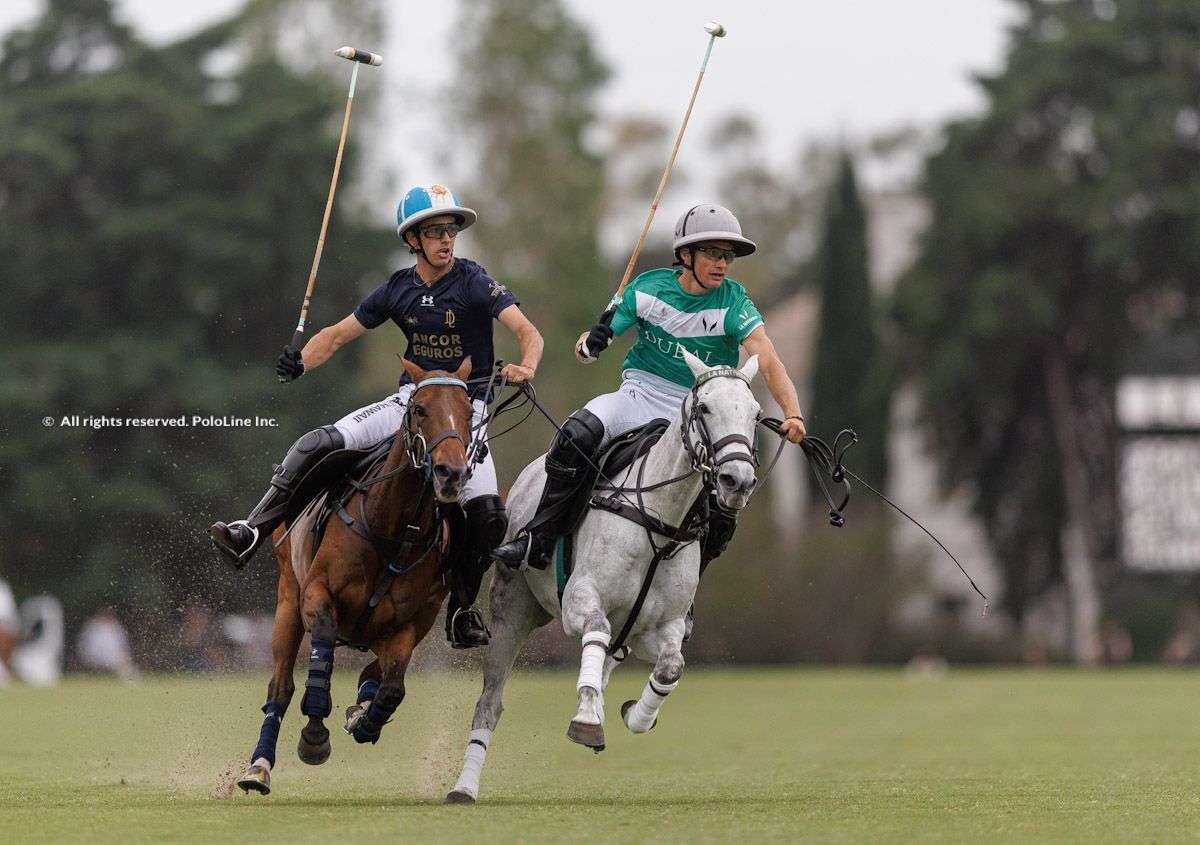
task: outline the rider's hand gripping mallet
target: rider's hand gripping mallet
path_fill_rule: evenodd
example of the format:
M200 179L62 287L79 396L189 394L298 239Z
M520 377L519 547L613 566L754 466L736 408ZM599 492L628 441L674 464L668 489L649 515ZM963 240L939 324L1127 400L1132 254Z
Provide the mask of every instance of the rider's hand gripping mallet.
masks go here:
M306 322L322 253L340 171L343 153L355 91L359 64L381 65L383 60L380 55L347 46L343 46L335 51L336 55L354 62L338 147L329 191L298 324L289 346L299 349L303 341ZM280 382L287 382L281 376Z
M692 91L687 108L673 145L670 156L659 183L640 234L618 287L611 301L597 321L605 325L610 325L617 306L633 272L672 170L683 135L689 121L713 46L716 38L725 36L728 32L724 26L716 22L705 23L704 29L710 36L701 66ZM584 332L575 345L575 356L582 362L596 360L589 354L584 342L588 333Z

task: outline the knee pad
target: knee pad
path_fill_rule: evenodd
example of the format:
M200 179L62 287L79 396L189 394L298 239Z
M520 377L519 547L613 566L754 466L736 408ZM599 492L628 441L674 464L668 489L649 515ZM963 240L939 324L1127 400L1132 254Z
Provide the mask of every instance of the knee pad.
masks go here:
M484 495L468 501L464 507L467 523L467 531L472 540L472 545L481 545L488 551L503 542L508 524L508 517L506 508L498 495Z
M605 430L603 422L588 410L580 409L571 415L564 423L559 434L555 438L546 457L546 470L549 475L571 478L575 477L581 468L587 467L588 461L595 457L604 438Z
M323 454L344 447L344 437L335 425L327 425L309 432L302 436L293 446L293 450L302 454L309 454L319 452Z
M343 435L335 426L329 425L309 432L298 439L288 452L282 463L277 469L276 480L289 485L303 477L306 472L326 455L333 451L344 448L345 443Z

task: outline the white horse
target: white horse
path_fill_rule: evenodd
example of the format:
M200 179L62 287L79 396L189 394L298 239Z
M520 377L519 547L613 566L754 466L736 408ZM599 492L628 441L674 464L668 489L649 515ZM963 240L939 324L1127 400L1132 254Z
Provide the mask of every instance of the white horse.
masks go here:
M477 799L486 751L502 711L502 691L514 661L529 633L558 616L566 633L582 641L581 667L577 684L578 708L567 731L569 739L599 751L604 749L604 691L613 667L629 653L655 665L639 700L625 702L621 710L623 723L635 734L653 729L664 699L678 684L685 663L681 651L687 610L693 601L699 579L700 543L680 543L672 556L664 557L655 551L670 549L674 541L661 532L654 532L652 545L648 528L610 510L590 509L575 535L574 569L559 602L554 566L543 571L497 566L490 594L491 642L484 655L484 686L475 711L462 771L446 803L472 803ZM684 350L684 357L697 380L675 420L648 453L611 481L626 492L616 494L622 501L638 505L663 529L680 527L705 486L715 487L721 505L732 510L744 508L756 483L752 441L761 409L748 386L759 368L756 355L741 368L709 367ZM544 457L526 466L509 493L509 538L531 519L545 480ZM621 650L612 642L614 630L623 630L657 556L657 568Z

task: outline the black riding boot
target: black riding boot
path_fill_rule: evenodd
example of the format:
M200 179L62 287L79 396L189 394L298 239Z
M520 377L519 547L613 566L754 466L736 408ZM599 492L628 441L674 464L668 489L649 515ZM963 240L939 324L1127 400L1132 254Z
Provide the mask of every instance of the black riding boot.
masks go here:
M270 488L246 519L229 523L217 522L209 528L209 535L217 551L237 569L241 569L262 543L285 518L290 498L298 481L328 453L344 447L344 438L335 426L326 426L303 435L289 450L281 464L275 466Z
M480 613L474 606L483 576L492 563L492 550L504 537L507 526L507 513L499 496L487 495L470 500L464 507L466 518L466 538L461 553L457 556L452 569L452 584L446 614L446 637L454 649L464 649L487 645L491 636Z
M583 489L604 436L604 425L600 419L584 408L569 417L556 437L545 459L546 482L535 516L515 539L495 549L493 557L514 568L526 560L531 568L545 569L550 563L557 539L575 526L587 505L587 491Z
M736 530L738 513L724 509L717 500L715 494L710 494L708 530L701 542L701 556L699 574L702 578L707 566L725 551ZM694 603L688 610L685 621L685 633L683 642L691 640L694 624Z

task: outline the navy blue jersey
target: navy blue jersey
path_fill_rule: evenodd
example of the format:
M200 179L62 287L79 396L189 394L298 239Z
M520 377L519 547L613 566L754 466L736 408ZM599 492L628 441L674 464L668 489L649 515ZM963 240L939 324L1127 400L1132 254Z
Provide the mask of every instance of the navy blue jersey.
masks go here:
M508 307L520 304L515 295L504 286L489 276L484 268L469 260L455 257L453 269L430 288L419 279L414 266L399 270L363 300L354 313L359 322L370 330L390 319L400 327L408 342L404 357L426 370L455 371L469 354L472 361L471 378L486 378L491 375L495 360L492 320ZM411 381L406 372L402 373L400 385Z

